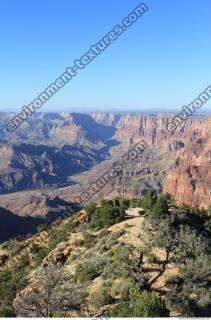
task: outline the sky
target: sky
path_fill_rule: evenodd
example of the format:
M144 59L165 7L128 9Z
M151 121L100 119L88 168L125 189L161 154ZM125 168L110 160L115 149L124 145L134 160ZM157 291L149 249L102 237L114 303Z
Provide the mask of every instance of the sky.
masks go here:
M210 17L211 7L211 0L197 0L145 0L149 10L123 34L85 68L42 107L43 111L146 111L180 110L182 106L190 103L207 87L211 84L210 72L211 58L211 21ZM69 66L78 58L88 51L91 45L96 43L135 8L140 3L134 0L0 0L0 37L1 41L0 60L0 111L21 110L22 106L28 104L32 101ZM202 109L211 111L211 100Z

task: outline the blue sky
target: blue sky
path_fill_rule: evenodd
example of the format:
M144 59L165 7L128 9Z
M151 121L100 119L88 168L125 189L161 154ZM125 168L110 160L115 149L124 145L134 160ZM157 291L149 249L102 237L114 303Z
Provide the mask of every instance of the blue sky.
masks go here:
M93 61L43 106L43 110L57 111L62 110L75 111L94 110L98 111L139 110L179 110L184 104L188 104L211 83L210 71L211 43L210 39L211 21L210 17L211 9L211 0L197 0L146 0L149 11ZM84 54L92 44L96 43L140 3L134 0L6 0L0 0L0 37L1 41L0 60L0 110L20 110L22 106L29 103L53 81L60 75L67 66L71 66L74 60ZM208 102L204 109L210 109L211 102Z

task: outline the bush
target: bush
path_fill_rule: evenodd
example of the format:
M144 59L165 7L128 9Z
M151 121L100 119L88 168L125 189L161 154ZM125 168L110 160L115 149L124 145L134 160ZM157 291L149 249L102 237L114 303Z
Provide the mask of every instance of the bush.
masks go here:
M157 258L151 251L147 256L147 262L150 263L157 263L158 261L157 262Z
M60 243L64 241L68 240L69 233L75 228L75 227L72 221L69 222L63 225L59 228L54 230L51 230L50 237L49 235L48 248L49 252L55 249L56 246Z
M40 249L37 245L33 244L30 249L30 252L33 254L38 254Z
M100 253L101 254L102 254L108 251L109 249L110 251L110 247L105 243L101 245L98 247L98 249Z
M127 209L128 209L130 204L130 200L126 198L119 198L119 203L120 207Z
M90 227L99 230L110 226L120 222L124 219L125 215L125 210L122 208L117 207L109 204L110 205L107 204L100 208L97 208L92 216L91 215Z
M119 243L118 240L114 239L111 237L106 239L104 240L106 241L101 241L98 246L100 253L102 253L112 249Z
M91 265L79 264L76 268L74 278L74 282L77 283L83 283L87 281L91 281L97 277L98 275L99 277L99 270Z
M124 226L125 229L131 228L133 226L129 225L131 224L125 223Z
M107 262L107 259L104 257L102 257L97 255L93 255L89 257L85 262L86 264L90 265L99 271L99 273L102 271Z
M144 210L139 210L138 212L139 216L144 216L146 213L146 211Z
M130 289L130 296L128 300L127 301L121 300L115 307L111 309L109 315L112 317L168 317L169 315L169 311L166 307L164 301L157 297L155 293L152 291L153 292L148 292L146 291L140 292L139 288L138 288L134 286L134 287Z
M113 201L111 200L106 199L102 199L100 203L101 205L101 207L109 206L113 206Z
M96 242L97 241L95 236L94 236L89 233L85 232L84 235L84 244L85 248L89 249L95 246Z
M102 272L101 276L104 280L108 280L113 281L119 278L120 276L119 271L119 267L118 263L114 261L114 254L113 250L111 250L106 253L107 262L105 266L103 271ZM124 273L124 271L122 272ZM124 276L124 274L122 275Z
M13 301L17 293L17 292L21 290L27 286L27 281L25 277L26 273L23 265L21 266L16 266L9 270L2 271L0 274L0 317L10 317L14 316L14 314L12 306Z
M133 208L137 208L142 207L142 200L140 199L134 199L130 200L130 207Z
M34 250L37 251L34 260L35 258L35 263L36 267L40 265L43 261L44 258L48 255L49 251L48 249L44 248L39 248Z
M3 317L1 318L6 317L4 318L11 317L15 317L15 314L13 308L10 304L2 304L2 306L0 308L0 317Z
M171 195L167 194L160 194L155 203L152 211L153 215L153 218L159 220L166 218L169 214L169 210L172 204L171 199L172 199Z
M148 191L142 201L142 208L146 210L148 210L152 209L155 203L157 198L156 193L156 191L152 189Z
M93 202L91 202L87 204L84 208L89 217L95 212L96 208L96 204Z

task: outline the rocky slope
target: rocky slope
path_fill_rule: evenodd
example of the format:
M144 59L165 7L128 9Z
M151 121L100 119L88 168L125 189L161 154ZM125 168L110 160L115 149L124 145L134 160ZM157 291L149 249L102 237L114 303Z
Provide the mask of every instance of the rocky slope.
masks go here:
M67 285L73 279L77 277L77 270L81 262L86 265L87 270L93 265L96 270L92 278L82 279L80 287L81 291L87 292L86 304L82 307L81 311L77 310L68 313L69 317L82 315L85 316L96 316L106 310L110 309L112 303L120 298L124 291L126 292L131 285L131 282L123 277L115 271L115 265L118 261L118 250L122 249L135 251L145 246L140 237L140 233L144 230L144 223L145 219L139 215L140 208L136 208L127 210L127 218L123 221L110 227L97 232L87 229L87 223L83 220L84 212L79 213L77 218L71 219L67 219L48 233L38 247L42 250L49 246L52 240L52 236L55 232L59 235L65 229L65 239L59 242L51 252L41 261L37 265L37 253L32 252L32 247L36 246L36 237L29 238L19 243L19 250L14 251L14 246L8 256L8 248L11 249L12 243L5 243L0 254L1 267L3 271L15 263L20 263L19 255L21 254L21 260L25 261L27 255L30 262L29 273L27 277L28 286L18 292L14 300L13 305L17 316L36 316L30 307L30 291L38 285L38 280L46 269L50 276L52 269L56 271L55 277L57 277L60 269L67 278ZM177 274L177 271L171 263L166 269L162 276L153 284L152 289L159 290L161 287L163 295L167 289L165 285L169 279ZM144 263L146 273L152 278L156 277L159 274L160 268L159 264L147 262L146 257ZM165 258L163 250L155 250L155 255L161 259ZM101 294L102 287L104 287L103 294L111 295L110 300L102 299ZM70 232L72 224L75 224L77 232ZM60 287L58 287L58 294L60 294ZM111 254L116 252L116 256ZM99 296L99 301L95 296ZM77 286L77 280L76 284L71 286Z
M96 149L77 144L73 145L64 145L60 148L58 147L25 143L18 144L5 142L1 142L0 147L0 193L14 192L26 189L33 189L63 186L67 185L69 176L73 174L87 169L103 160L106 154L106 148Z
M140 138L144 139L149 145L142 156L140 161L128 166L123 172L122 177L118 178L116 184L116 190L118 194L134 196L137 195L141 196L150 185L159 191L164 190L176 196L177 203L187 203L193 206L207 207L211 202L210 168L211 164L211 118L202 120L201 119L189 120L174 133L170 133L166 131L167 118L160 115L156 117L139 116L137 115L132 116L127 115L117 123L118 130L115 136L119 139L127 146L131 143L137 143Z
M102 199L101 203L89 205L78 213L73 213L69 216L48 227L40 229L38 233L33 236L22 239L14 239L0 245L0 315L23 317L77 317L115 316L120 317L162 317L175 316L179 317L210 316L211 311L210 298L210 263L211 259L210 250L211 221L209 212L184 206L176 206L173 200L169 194L161 194L157 196L149 192L143 200L138 199L130 201L120 198Z
M168 175L166 181L165 190L175 195L177 202L182 203L182 202L187 203L193 206L205 207L211 203L211 117L200 127L198 127L196 131L190 135L190 139L187 143L184 150L180 151L176 156L176 166Z

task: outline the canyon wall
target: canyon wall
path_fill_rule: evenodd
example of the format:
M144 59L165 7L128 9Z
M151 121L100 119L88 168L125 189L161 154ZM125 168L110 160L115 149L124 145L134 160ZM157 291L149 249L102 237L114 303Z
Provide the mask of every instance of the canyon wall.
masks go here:
M160 114L156 115L101 113L74 113L62 112L60 113L38 113L27 121L15 132L11 134L5 131L5 123L15 115L9 114L3 114L0 123L0 136L1 140L0 147L0 193L30 189L48 188L55 189L53 193L69 200L73 200L76 195L88 187L90 183L100 177L105 170L111 167L113 162L121 160L122 155L142 138L148 143L148 147L138 160L125 167L118 176L112 186L113 194L134 197L143 196L151 186L159 192L165 191L175 195L177 202L199 207L206 207L211 204L210 184L211 146L211 118L190 118L175 132L171 133L166 130L166 125L171 117ZM76 182L78 186L65 190L57 190L58 187L67 186L70 181ZM102 190L99 196L104 195Z

